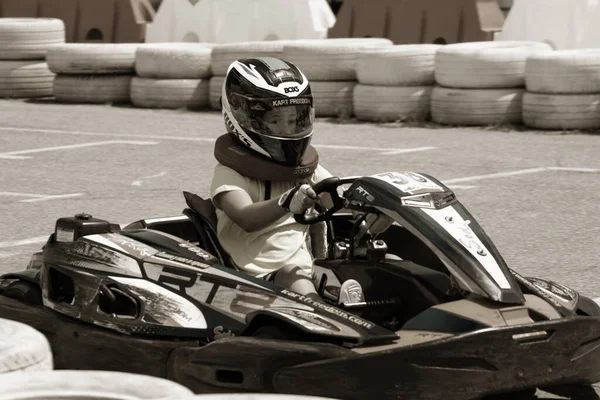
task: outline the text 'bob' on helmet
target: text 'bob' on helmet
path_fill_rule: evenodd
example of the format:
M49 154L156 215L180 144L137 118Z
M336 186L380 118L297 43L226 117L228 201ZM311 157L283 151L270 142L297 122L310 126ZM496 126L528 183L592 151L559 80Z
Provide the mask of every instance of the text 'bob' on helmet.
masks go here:
M228 132L233 135L245 146L268 158L285 165L294 166L300 165L303 156L310 143L313 131L314 115L313 98L310 85L303 73L293 63L269 56L236 60L230 65L222 88L222 111Z

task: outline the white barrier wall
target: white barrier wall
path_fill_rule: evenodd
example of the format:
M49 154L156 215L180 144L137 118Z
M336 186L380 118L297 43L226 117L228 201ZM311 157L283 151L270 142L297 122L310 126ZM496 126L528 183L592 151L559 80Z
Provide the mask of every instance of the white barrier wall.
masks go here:
M153 22L147 26L146 42L199 42L224 43L271 40L310 39L322 39L327 37L328 29L335 24L336 18L326 0L163 0Z
M587 48L593 48L600 47L600 11L599 0L515 0L503 26L503 31L495 35L495 40L528 41L539 41L548 43L556 50Z

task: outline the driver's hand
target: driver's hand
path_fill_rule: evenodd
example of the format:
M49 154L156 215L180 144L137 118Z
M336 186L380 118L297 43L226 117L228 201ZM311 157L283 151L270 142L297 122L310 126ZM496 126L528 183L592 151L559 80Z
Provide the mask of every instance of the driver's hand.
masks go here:
M304 183L303 185L294 187L281 195L278 204L287 211L289 211L295 214L302 214L315 205L317 199L317 195L310 185Z

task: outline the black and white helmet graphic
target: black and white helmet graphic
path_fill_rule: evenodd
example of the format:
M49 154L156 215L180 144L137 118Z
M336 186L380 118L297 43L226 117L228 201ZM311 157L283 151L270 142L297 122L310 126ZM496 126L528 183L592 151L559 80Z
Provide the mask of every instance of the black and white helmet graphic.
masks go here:
M277 58L267 57L258 57L237 60L230 64L222 90L222 111L228 132L236 137L243 145L272 160L288 166L297 166L301 164L302 157L309 146L313 131L314 115L313 98L309 82L302 72L292 63Z

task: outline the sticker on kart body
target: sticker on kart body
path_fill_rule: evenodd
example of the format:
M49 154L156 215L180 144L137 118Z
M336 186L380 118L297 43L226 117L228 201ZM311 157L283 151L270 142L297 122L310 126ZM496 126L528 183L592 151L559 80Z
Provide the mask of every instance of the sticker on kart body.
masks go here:
M412 172L389 172L385 173L382 173L369 176L384 181L404 192L411 194L417 194L431 192L442 192L446 191L442 187L419 174Z
M430 217L443 229L447 232L463 246L486 270L501 289L510 289L511 286L503 271L497 261L479 238L469 226L470 221L463 219L454 207L450 206L439 210L423 209L422 211Z
M359 186L356 187L355 191L358 196L361 197L365 198L367 201L372 202L375 200L375 197L368 192L365 188L359 185Z
M74 239L74 230L72 229L68 229L60 227L56 229L56 233L55 237L56 241L61 242L72 242Z
M348 313L342 310L324 303L316 301L298 293L283 289L281 293L304 303L318 309L328 312L344 319L356 325L360 326L364 328L369 329L373 328L376 325L353 314Z
M535 294L545 299L556 308L560 310L566 308L562 304L557 301L552 294L547 293L527 278L526 278L519 274L515 271L511 271L511 272L519 282L523 284L524 286Z
M567 302L573 301L577 295L573 290L553 282L544 280L539 278L529 277L528 280L536 285L541 288L559 297Z
M226 331L223 330L226 329L222 326L218 326L214 328L213 332L215 341L221 339L229 337L233 337L237 336L230 330Z
M140 268L136 260L128 255L124 254L113 249L101 246L99 243L87 239L79 240L65 246L63 250L66 255L79 257L80 259L71 260L67 258L60 261L62 263L74 263L77 267L99 271L119 272L126 275L137 277L142 277Z
M164 252L158 252L153 256L158 258L176 262L190 266L203 269L210 267L208 264L195 260L181 256L171 254Z
M313 313L297 309L287 308L279 308L274 311L284 314L289 318L301 324L309 324L313 326L313 329L324 331L340 332L339 328L321 317Z
M179 243L178 246L184 248L202 258L206 260L209 260L214 257L200 248L186 243Z
M550 302L559 304L559 302L565 303L561 305L561 306L571 310L575 309L579 298L579 294L569 288L557 283L543 279L532 277L524 278L539 289L537 293L546 297L555 298L559 301L557 303L556 300Z
M125 236L112 233L108 233L106 234L96 234L87 236L86 239L91 240L103 245L125 253L129 253L138 258L150 257L159 251L141 242Z
M135 279L116 276L109 277L125 286L135 294L138 299L144 304L144 312L145 316L149 316L159 324L174 327L181 327L193 329L207 329L207 322L203 313L198 307L188 300L152 282L142 279Z

